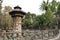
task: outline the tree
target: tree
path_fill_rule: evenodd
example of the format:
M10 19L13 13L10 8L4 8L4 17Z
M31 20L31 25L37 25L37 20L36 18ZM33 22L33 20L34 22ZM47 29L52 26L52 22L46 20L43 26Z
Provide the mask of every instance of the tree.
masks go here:
M13 9L9 6L5 6L3 13L4 11L3 15L4 13L3 17L4 15L4 24L5 22L4 26L5 24L4 28L5 30L12 29L13 25L13 22L11 16L9 15L9 11Z
M56 0L52 0L52 2L49 2L49 0L46 1L48 2L44 1L43 2L41 6L42 9L45 10L44 17L43 18L44 22L43 20L43 26L44 24L45 28L52 28L52 23L53 25L56 24L56 18L55 20L56 16L54 14L56 11L57 4Z
M51 11L55 13L57 11L58 3L56 0L52 0L52 2L49 2L49 0L46 1L48 2L44 1L42 2L44 3L42 3L40 8L43 10L45 10L46 11L49 7Z
M43 1L40 8L41 9L46 11L50 5L49 0L46 1L48 2Z
M43 24L45 20L44 19L44 14L40 15L38 15L37 14L36 19L33 25L36 30L36 28L39 29L44 29L44 24Z
M4 11L4 12L8 12L13 9L9 6L5 6Z
M58 3L56 0L52 0L52 2L50 4L50 8L52 12L56 12L57 11Z
M56 19L55 18L57 17L53 13L50 9L47 9L46 13L45 12L44 19L45 21L44 21L44 24L46 26L46 28L52 28L53 27L52 24L54 25L56 23ZM53 24L54 23L54 24Z
M23 27L30 28L34 27L32 26L33 22L36 22L34 21L36 16L36 15L29 12L28 12L25 17L23 21Z
M59 29L60 29L60 3L59 1L58 5L56 13L55 12L57 24Z
M0 0L0 12L1 14L2 5L1 7L3 0Z
M2 0L0 0L0 28L2 28L4 24L3 16L1 11L2 9L2 5L1 7L2 3Z
M6 30L11 29L13 24L11 16L9 14L10 9L11 11L10 7L11 8L10 6L5 6L3 13L1 11L0 14L0 29L2 29ZM4 15L3 16L3 14L4 14Z

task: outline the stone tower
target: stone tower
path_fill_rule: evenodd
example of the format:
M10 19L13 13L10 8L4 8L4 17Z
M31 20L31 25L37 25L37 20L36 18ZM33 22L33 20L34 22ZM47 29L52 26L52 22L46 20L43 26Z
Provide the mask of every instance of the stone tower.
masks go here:
M22 30L22 20L24 16L26 13L20 9L22 9L22 8L18 6L15 6L17 7L13 7L15 8L9 12L9 13L13 19L13 30L16 32L21 32Z

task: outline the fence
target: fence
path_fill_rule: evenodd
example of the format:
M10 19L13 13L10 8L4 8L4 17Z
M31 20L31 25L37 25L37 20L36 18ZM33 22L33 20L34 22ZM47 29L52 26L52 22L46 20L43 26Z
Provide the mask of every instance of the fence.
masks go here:
M18 32L0 32L0 40L46 40L51 39L57 37L58 33L59 35L59 30L24 30L22 33Z

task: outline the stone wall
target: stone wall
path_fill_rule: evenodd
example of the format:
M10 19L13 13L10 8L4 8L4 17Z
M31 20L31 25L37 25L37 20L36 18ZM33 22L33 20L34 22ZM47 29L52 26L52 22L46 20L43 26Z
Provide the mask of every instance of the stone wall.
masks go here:
M13 32L0 32L0 40L47 40L57 37L58 33L59 35L59 30L22 30L24 31L20 34L22 35L19 35L20 32L17 33Z
M57 30L28 30L24 31L24 32L23 36L29 38L30 36L30 40L32 39L33 40L46 40L54 38L58 35L59 31ZM26 40L27 40L27 39L26 38Z

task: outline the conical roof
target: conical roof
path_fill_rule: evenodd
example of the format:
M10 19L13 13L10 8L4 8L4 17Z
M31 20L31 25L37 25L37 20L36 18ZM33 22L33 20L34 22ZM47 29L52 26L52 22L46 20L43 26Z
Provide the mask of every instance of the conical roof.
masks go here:
M15 6L14 9L9 12L10 15L21 14L21 15L25 15L27 13L21 10L22 8L18 6Z

